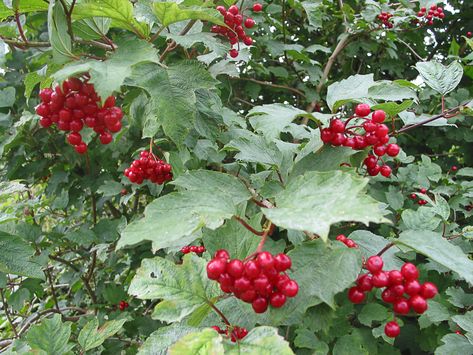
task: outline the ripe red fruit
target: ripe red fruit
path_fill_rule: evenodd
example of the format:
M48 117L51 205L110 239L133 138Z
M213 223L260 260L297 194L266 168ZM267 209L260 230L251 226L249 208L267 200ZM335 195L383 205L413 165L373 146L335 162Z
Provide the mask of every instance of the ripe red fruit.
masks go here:
M394 291L389 288L387 288L382 292L381 296L384 302L391 303L395 302L397 300L398 296Z
M244 24L246 28L250 28L254 27L255 23L255 21L251 18L247 18L244 22Z
M251 303L256 299L257 295L256 291L252 289L249 289L241 294L240 297L241 300L247 303Z
M421 291L421 287L420 283L416 280L410 280L405 283L405 293L406 293L411 296L413 296L417 294Z
M297 295L299 288L299 287L296 281L292 280L289 280L284 283L281 288L281 291L285 296L290 297L294 297Z
M227 273L231 275L232 277L237 278L241 277L243 274L244 270L244 266L241 260L235 259L233 259L227 264L226 269Z
M366 159L365 157L364 163L367 167L368 168L374 168L377 164L378 159L374 156L373 155L369 155Z
M414 264L410 263L406 263L402 266L401 271L401 272L403 276L406 280L413 280L418 278L419 274L418 270Z
M237 6L236 5L232 5L228 8L228 12L232 13L233 15L237 15L239 12L239 10Z
M372 278L373 277L368 274L364 274L360 276L359 276L357 280L358 289L361 291L370 291L373 289Z
M376 273L382 270L384 264L382 259L380 256L374 255L375 256L370 256L367 260L365 265L366 269L370 271L372 273Z
M384 111L382 110L377 110L373 112L372 117L372 121L376 123L382 123L385 121L386 115Z
M83 142L82 142L75 146L75 148L76 152L80 154L83 154L87 152L87 145Z
M386 336L393 338L399 336L400 332L400 328L397 322L395 321L391 321L387 323L386 324L384 330Z
M335 133L341 133L345 131L345 124L342 120L338 119L335 119L330 122L330 130Z
M216 9L217 10L223 15L225 15L226 11L225 7L220 5L221 6L217 6Z
M113 138L111 134L107 132L103 132L105 133L100 134L99 138L102 144L106 145L112 142Z
M229 52L230 57L234 58L238 57L238 53L239 54L237 49L231 49Z
M253 44L253 39L251 37L247 36L245 38L244 36L243 43L248 46L249 46Z
M426 194L427 190L426 188L422 188L418 191L421 192L419 193Z
M290 257L283 253L278 253L274 258L274 265L275 269L279 272L283 272L291 268L292 262L290 258Z
M385 137L388 133L389 132L389 128L384 124L380 124L376 129L375 133L377 137L381 138Z
M392 170L388 165L384 165L380 167L380 171L381 175L385 177L389 177L391 175L392 171Z
M455 172L456 171L458 170L458 167L454 165L454 166L451 167L451 171Z
M355 109L355 114L360 117L364 117L368 116L371 110L370 106L367 104L358 104Z
M321 140L325 143L329 143L333 137L334 134L333 133L330 129L326 128L321 130Z
M470 31L469 30L466 34L466 35L468 38L472 38L473 37L473 33Z
M397 285L402 284L403 280L404 280L403 276L401 272L397 270L392 270L388 272L389 284L392 285Z
M71 132L67 137L67 142L68 140L69 144L74 145L74 146L79 144L82 142L82 138L80 134L76 132Z
M430 299L436 296L438 292L436 285L430 282L427 282L421 285L420 295L425 299Z
M50 127L52 124L53 123L51 119L47 117L42 117L39 122L42 127L45 128Z
M245 264L245 270L244 272L245 276L249 278L249 279L253 279L259 276L259 275L261 271L259 267L255 261L251 260Z
M285 295L281 293L276 292L272 294L270 298L270 302L271 306L275 308L279 308L283 306L284 305L286 301L286 297Z
M221 258L226 260L230 258L228 251L221 249L222 250L217 250L214 255L214 259Z
M422 296L418 295L413 295L409 300L410 305L415 312L419 314L421 314L425 312L428 308L428 306L427 302Z
M365 300L366 296L367 295L356 287L353 287L349 289L348 293L348 297L351 302L355 304L357 304L361 303Z
M270 269L274 267L275 260L274 259L270 252L264 251L266 252L262 252L257 255L256 260L257 264L263 269Z
M366 132L373 132L375 131L377 126L374 122L370 120L367 120L363 123L363 127Z
M250 289L251 287L252 286L250 281L244 277L241 277L235 280L234 285L235 291L242 292L244 292Z
M180 251L184 254L187 254L191 252L190 248L189 246L186 246L182 247Z
M255 3L253 6L253 10L254 12L258 12L262 11L263 7L263 5L259 3Z
M404 286L400 284L401 285L396 285L390 286L390 288L397 296L401 296L403 295L405 290Z
M212 259L207 265L206 269L208 278L212 280L217 280L220 276L221 274L225 272L226 266L226 261L222 259Z
M385 287L388 286L389 282L388 274L386 272L382 272L383 271L373 274L372 279L372 283L374 287L379 288Z
M253 286L255 290L259 293L264 293L268 285L270 285L270 283L267 277L268 276L262 275L257 278L253 280Z
M345 242L347 239L347 237L345 235L341 234L342 235L338 235L336 238L337 241Z
M259 297L252 302L253 311L254 309L255 313L263 313L267 310L268 306L268 301L265 299L267 298Z
M396 144L389 144L387 147L386 152L389 156L394 157L398 155L400 151L400 149L398 145Z
M405 299L403 298L396 301L395 302L393 308L394 312L399 313L397 314L402 314L404 315L409 313L410 307L409 302Z
M373 150L376 155L378 156L382 156L386 153L387 147L384 145L378 144L380 145L376 145Z

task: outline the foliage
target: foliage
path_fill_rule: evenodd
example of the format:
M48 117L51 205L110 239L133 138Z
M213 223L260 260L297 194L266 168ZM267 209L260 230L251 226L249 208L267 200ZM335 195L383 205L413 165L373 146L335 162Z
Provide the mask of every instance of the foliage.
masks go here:
M124 353L129 354L377 354L473 354L473 154L473 41L466 33L473 30L473 2L465 0L449 0L442 3L444 18L438 17L430 27L416 15L420 7L430 8L436 1L347 0L299 1L278 0L263 2L263 11L251 11L254 1L235 3L257 23L245 31L253 40L251 47L239 42L239 57L229 56L229 38L212 33L212 25L227 26L216 5L230 7L234 1L66 0L5 0L0 3L0 187L0 346L9 354L37 353L46 354ZM102 101L112 94L124 113L122 129L109 145L101 145L87 128L83 134L89 148L87 155L78 155L58 129L41 127L34 108L40 103L39 90L61 84L69 78L86 74ZM223 293L206 275L206 264L219 249L227 249L233 258L252 259L256 250L287 254L293 261L288 275L299 284L299 293L282 306L257 315L250 305ZM399 269L406 261L418 265L422 281L435 282L439 292L423 315L396 316L376 291L360 304L352 304L347 296L369 256L382 253L385 269ZM335 117L347 120L360 102L386 112L391 140L402 148L398 156L382 156L392 170L391 177L369 177L362 163L370 152L323 144L320 131ZM140 152L149 149L172 166L173 181L160 185L147 181L140 185L132 184L123 172ZM396 340L385 336L384 325L396 318L403 327ZM248 335L236 340L210 327L226 327L229 334L237 327L248 328ZM205 253L182 255L182 246L205 245ZM345 233L358 248L348 248L335 237ZM394 15L377 18L382 12Z

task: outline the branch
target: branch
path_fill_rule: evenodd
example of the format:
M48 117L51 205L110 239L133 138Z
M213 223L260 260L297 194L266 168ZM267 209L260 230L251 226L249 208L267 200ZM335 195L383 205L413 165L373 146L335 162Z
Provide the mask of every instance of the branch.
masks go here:
M121 216L121 212L115 207L111 201L107 201L106 204L109 208L114 218L120 218Z
M277 88L288 90L295 93L296 94L305 98L306 96L304 93L297 89L288 86L276 84L266 81L262 81L251 78L243 77L231 77L232 80L241 80L253 82L258 84L267 86Z
M0 288L0 296L2 301L5 314L8 321L10 325L11 326L16 338L19 338L19 334L20 335L17 331L16 327L13 322L13 321L10 316L10 314L8 310L8 304L4 295L3 290L4 289Z
M177 43L175 41L171 41L166 48L163 53L160 57L160 62L163 62L167 56L169 52L170 52L177 47ZM188 23L184 28L179 34L180 36L187 34L193 26L197 21L198 20L192 20L188 22Z
M377 253L377 256L381 256L389 249L395 245L394 243L388 243L384 248Z
M49 268L46 268L46 270L44 272L47 278L50 285L52 295L53 299L56 308L60 313L59 308L60 310L57 297L54 287L54 284L52 278Z
M24 33L20 20L20 15L18 11L15 11L15 21L17 25L20 35L21 39L22 37L23 42L28 43L28 41Z
M49 47L51 46L50 42L36 42L28 41L30 42L19 41L12 39L6 38L0 35L0 39L5 42L5 43L21 49L29 48L29 47L33 48L40 47ZM107 44L92 40L86 41L88 40L75 40L75 42L82 44L89 45L106 50L110 49L114 50L118 48L113 42Z
M261 232L256 230L251 226L244 220L238 216L237 217L236 215L232 217L235 219L240 223L247 229L254 234L258 236L263 236L264 234L264 232Z
M232 325L230 323L223 313L211 302L209 302L209 304L214 311L219 315L227 326L228 326Z
M426 61L426 59L420 56L408 43L399 38L396 40L398 41L405 45L418 59L422 61Z

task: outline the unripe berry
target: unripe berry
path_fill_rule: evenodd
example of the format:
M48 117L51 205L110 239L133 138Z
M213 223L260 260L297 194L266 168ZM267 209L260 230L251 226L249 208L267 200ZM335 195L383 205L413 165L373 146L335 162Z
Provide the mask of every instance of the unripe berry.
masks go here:
M386 336L393 338L399 336L400 332L400 328L397 322L395 321L391 321L387 323L386 324L384 330Z
M371 110L370 106L367 104L358 104L355 109L355 114L360 117L364 117L368 116Z

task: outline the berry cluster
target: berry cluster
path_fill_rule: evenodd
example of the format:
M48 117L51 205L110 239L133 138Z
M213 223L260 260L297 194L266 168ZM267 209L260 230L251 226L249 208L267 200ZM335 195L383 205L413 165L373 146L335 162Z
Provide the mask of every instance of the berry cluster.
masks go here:
M188 254L192 252L197 254L201 254L205 252L206 250L207 249L203 246L183 246L180 251L184 254Z
M345 244L348 248L358 248L358 246L356 242L351 239L347 238L345 235L341 234L336 237L336 240L341 242Z
M238 340L242 339L248 334L248 330L246 328L242 328L237 326L233 327L230 334L230 337L232 342L236 342ZM217 326L212 326L211 328L218 332L219 334L223 334L227 336L229 336L229 329L227 328L224 330Z
M216 25L211 27L211 32L227 37L232 47L228 54L233 58L236 58L239 53L239 42L241 41L248 46L252 45L253 39L245 33L245 28L249 29L255 26L255 22L250 16L245 19L243 13L240 13L240 9L236 5L232 5L227 9L223 6L217 6L216 8L224 17L224 22L229 27ZM255 3L252 8L254 12L258 12L262 11L262 5L258 3ZM238 49L232 46L237 45Z
M381 12L377 17L382 23L385 28L393 28L394 25L393 24L390 20L393 16L394 15L388 12Z
M428 309L427 299L433 298L438 292L436 285L430 282L420 284L418 280L419 272L415 265L411 263L405 263L400 270L383 271L384 264L382 258L378 255L369 257L364 266L369 272L365 274L360 275L356 282L357 285L349 289L348 296L349 300L353 303L358 304L364 301L366 297L366 293L371 291L374 288L384 288L381 294L381 298L385 302L393 304L393 309L395 313L405 315L409 313L411 309L418 314L424 313ZM396 321L386 323L385 334L390 337L396 337L399 333L400 329Z
M129 168L125 169L124 174L132 183L141 184L144 180L148 179L152 182L160 185L172 179L171 165L156 157L152 152L142 151L140 154L140 158L133 161Z
M238 298L247 303L251 303L254 311L257 313L264 313L270 305L275 308L282 307L285 303L287 297L294 297L298 294L299 287L296 281L290 279L285 272L291 267L292 263L290 257L285 254L281 253L274 256L267 251L258 253L254 259L244 260L234 259L230 260L230 254L225 250L218 250L215 254L213 259L207 264L207 275L209 279L218 281L220 285L221 290L226 293L232 293Z
M417 202L417 204L422 206L427 204L428 203L427 201L423 199L419 199ZM416 193L411 193L409 196L412 200L416 200L418 196L417 195ZM419 192L423 194L426 194L428 190L426 188L422 188L418 190L420 191Z
M128 302L122 300L122 301L119 302L119 307L120 311L122 311L127 310L125 309L129 307L129 306Z
M387 144L390 138L388 133L390 129L383 123L386 118L386 113L382 110L377 110L372 113L371 118L366 117L371 113L371 107L367 104L358 104L355 109L355 115L351 117L345 122L338 118L332 119L329 128L325 128L321 130L321 138L324 143L329 143L335 146L342 146L349 147L355 150L362 150L368 147L373 147L373 154L369 154L367 158L364 160L364 164L367 168L367 172L372 176L377 176L380 172L383 177L389 177L392 171L390 167L383 162L382 156L386 154L391 157L397 156L400 150L399 146L393 143ZM355 125L348 127L348 123L354 119L362 119L365 121L360 125ZM364 131L362 134L354 132L354 129L361 129Z
M418 13L417 12L417 17L422 18L422 19L426 25L430 25L430 26L434 24L434 19L437 18L441 19L445 18L445 13L443 12L443 8L436 5L432 5L428 11L425 7L422 7Z
M87 145L82 139L80 132L85 126L92 128L99 136L100 142L105 145L110 143L113 139L112 134L120 131L122 127L121 121L123 116L123 112L120 108L115 106L115 97L111 96L107 98L103 106L100 106L100 98L94 89L94 85L87 82L87 78L83 81L78 78L70 78L62 83L62 88L58 84L54 89L48 88L42 89L39 94L41 102L36 108L36 113L41 116L40 125L45 128L49 127L55 123L59 130L70 132L67 137L68 143L72 145L79 154L84 154L87 150Z

